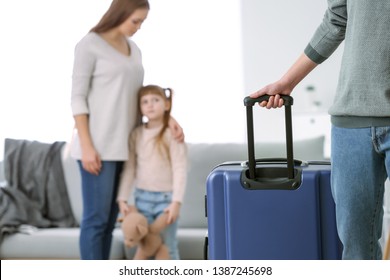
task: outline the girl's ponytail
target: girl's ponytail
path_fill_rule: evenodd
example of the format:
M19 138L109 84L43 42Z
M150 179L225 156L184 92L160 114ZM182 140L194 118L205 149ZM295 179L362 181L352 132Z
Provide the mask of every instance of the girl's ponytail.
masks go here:
M168 142L167 144L164 140L164 135L166 130L169 126L169 121L171 117L172 99L173 94L173 90L170 88L161 88L167 101L169 105L168 109L165 111L163 119L163 126L159 133L156 137L156 143L161 153L166 155L170 161Z

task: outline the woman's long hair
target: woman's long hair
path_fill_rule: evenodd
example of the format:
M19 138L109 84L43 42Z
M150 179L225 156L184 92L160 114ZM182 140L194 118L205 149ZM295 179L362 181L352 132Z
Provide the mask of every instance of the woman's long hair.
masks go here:
M99 21L97 25L93 27L90 31L92 32L101 33L109 30L118 26L124 22L134 11L140 8L150 9L150 6L148 0L113 0L109 8Z
M165 154L169 159L169 149L168 144L164 140L164 134L169 125L170 115L171 117L172 100L173 90L170 88L163 88L159 86L155 85L148 85L141 88L138 93L137 121L137 124L140 125L143 123L143 117L141 111L141 101L140 103L142 97L149 94L153 94L158 95L164 98L164 99L168 104L167 110L165 110L163 118L163 126L160 131L156 138L156 144L163 156Z

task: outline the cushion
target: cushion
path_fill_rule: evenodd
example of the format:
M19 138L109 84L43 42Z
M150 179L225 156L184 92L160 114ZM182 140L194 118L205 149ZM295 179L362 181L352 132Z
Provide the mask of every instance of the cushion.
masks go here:
M6 259L80 259L79 246L79 228L50 228L46 229L38 229L29 234L23 233L16 233L5 237L0 248L0 257ZM113 238L110 256L110 259L124 259L124 251L122 235L119 229L116 229L113 234Z

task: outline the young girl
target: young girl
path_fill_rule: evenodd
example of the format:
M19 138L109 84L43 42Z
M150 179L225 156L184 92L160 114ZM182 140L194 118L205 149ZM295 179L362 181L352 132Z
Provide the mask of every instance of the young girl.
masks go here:
M167 221L169 225L163 233L164 242L169 249L171 259L179 259L178 246L176 236L179 213L185 190L187 170L187 153L185 143L176 141L173 137L171 130L168 125L172 104L172 90L153 85L149 85L141 88L138 94L138 111L137 115L139 125L129 136L129 159L126 161L122 172L117 200L121 214L125 216L129 211L138 211L145 215L150 223L163 212L167 212L168 216ZM135 188L134 192L135 206L127 204L134 182Z

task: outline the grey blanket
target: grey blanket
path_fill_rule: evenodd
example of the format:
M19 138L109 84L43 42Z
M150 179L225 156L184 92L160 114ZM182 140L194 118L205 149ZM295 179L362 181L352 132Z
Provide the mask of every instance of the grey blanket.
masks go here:
M62 167L61 156L61 150L65 142L56 142L49 144L34 141L10 139L5 139L4 158L4 174L7 181L7 185L0 188L0 244L5 233L11 233L16 231L20 225L27 224L38 227L46 228L49 227L71 227L78 226L72 212L68 196Z

